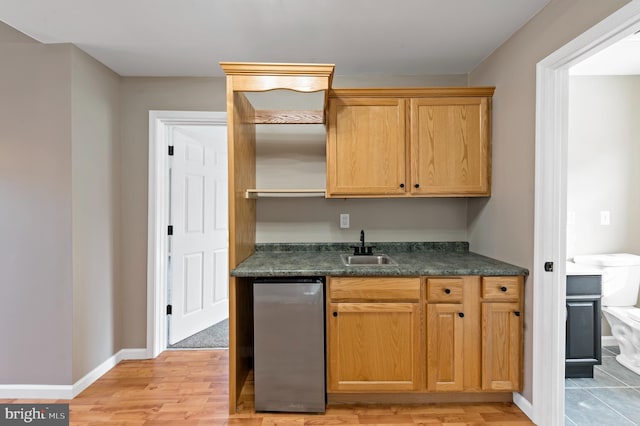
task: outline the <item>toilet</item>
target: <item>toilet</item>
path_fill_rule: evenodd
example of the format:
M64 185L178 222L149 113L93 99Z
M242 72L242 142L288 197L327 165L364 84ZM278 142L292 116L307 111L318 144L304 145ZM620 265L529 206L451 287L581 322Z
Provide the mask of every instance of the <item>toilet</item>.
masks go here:
M640 256L626 253L616 253L614 254L586 255L574 256L574 263L579 264L593 266L600 268L602 272L602 311L611 328L612 334L619 345L620 354L615 358L620 364L640 375L640 308L636 307L640 285Z

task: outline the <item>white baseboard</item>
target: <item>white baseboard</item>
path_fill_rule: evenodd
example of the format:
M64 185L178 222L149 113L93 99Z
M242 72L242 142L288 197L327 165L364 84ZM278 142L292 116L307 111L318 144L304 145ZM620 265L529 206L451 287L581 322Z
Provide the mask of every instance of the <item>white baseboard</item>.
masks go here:
M603 336L601 337L602 341L602 346L618 346L618 344L614 337L612 336Z
M513 401L516 406L532 421L534 421L533 414L533 407L530 401L524 398L521 393L517 393L513 392Z
M44 385L30 384L28 385L17 384L13 385L0 385L0 399L72 399L73 395L73 390L71 385Z
M136 359L144 359L148 358L146 349L122 349L94 369L72 385L50 385L28 384L0 385L0 399L72 399L79 394L116 365L123 360Z

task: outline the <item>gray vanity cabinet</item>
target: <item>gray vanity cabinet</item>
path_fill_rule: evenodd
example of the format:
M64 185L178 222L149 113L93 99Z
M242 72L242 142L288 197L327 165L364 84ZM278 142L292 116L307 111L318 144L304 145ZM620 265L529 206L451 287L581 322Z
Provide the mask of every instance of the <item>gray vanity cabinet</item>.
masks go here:
M566 355L565 378L593 378L593 366L601 364L601 275L568 275L566 289Z

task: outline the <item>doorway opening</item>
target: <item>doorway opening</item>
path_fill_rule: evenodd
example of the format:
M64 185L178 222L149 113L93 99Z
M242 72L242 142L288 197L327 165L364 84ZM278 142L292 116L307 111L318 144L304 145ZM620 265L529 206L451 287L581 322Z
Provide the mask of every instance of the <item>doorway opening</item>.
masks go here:
M173 313L175 306L168 303L169 281L172 286L172 303L175 304L175 278L185 279L191 287L179 291L178 308L187 317L204 303L211 301L212 293L205 293L196 285L210 278L211 273L224 278L223 285L218 283L218 296L228 288L227 258L223 255L206 260L205 250L182 250L183 259L179 263L184 267L177 270L175 261L170 263L174 242L168 234L177 230L168 228L177 217L170 216L172 198L190 198L193 209L184 211L185 203L179 206L181 217L180 228L183 234L197 234L199 229L204 227L204 221L211 219L225 222L228 215L226 204L223 212L216 212L210 207L205 214L204 205L210 202L195 196L202 193L204 178L188 172L183 173L179 190L183 195L177 194L175 186L171 191L169 146L174 144L176 136L183 139L183 158L196 160L204 158L205 152L200 144L196 142L198 130L210 128L226 147L226 113L220 112L185 111L150 111L149 116L148 256L147 265L147 354L151 359L167 349L169 324L167 313ZM221 153L212 153L213 157L220 157ZM226 201L226 185L224 185L224 196ZM185 185L190 180L193 185ZM229 241L225 233L224 240ZM228 301L224 309L228 310ZM226 177L226 166L223 171ZM180 245L184 243L176 241Z
M634 0L537 64L536 99L536 140L534 262L533 351L533 390L531 411L532 417L537 424L546 425L564 424L565 407L564 380L566 277L567 179L568 119L569 68L637 31L640 26L640 1ZM550 271L545 272L545 262L553 262L555 267ZM517 405L526 407L526 400Z

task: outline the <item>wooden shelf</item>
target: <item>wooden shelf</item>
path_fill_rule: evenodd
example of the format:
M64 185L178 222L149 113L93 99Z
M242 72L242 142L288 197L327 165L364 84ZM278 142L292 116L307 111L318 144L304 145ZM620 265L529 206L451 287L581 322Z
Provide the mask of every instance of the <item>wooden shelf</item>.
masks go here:
M247 189L245 193L245 198L252 198L283 197L325 197L326 191L325 189Z
M254 117L253 124L324 124L324 111L287 111L265 110L256 110Z

